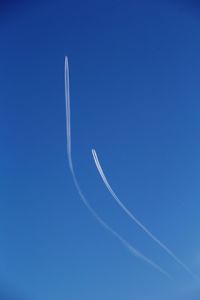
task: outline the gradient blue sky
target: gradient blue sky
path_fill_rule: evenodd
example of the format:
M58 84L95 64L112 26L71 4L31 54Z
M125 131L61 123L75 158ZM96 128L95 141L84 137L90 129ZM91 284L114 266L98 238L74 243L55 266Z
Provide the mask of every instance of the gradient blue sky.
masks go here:
M200 275L200 220L199 216L200 178L200 84L200 7L194 2L190 5L176 1L95 1L69 1L57 0L26 3L13 1L8 6L4 1L0 7L0 84L0 127L1 147L0 174L1 178L0 199L0 282L18 290L29 299L38 300L112 300L138 300L177 299L199 288L183 270L175 263L122 213L103 186L92 159L91 148L95 147L107 176L117 194L132 211L195 272ZM173 283L140 261L131 256L117 241L99 226L82 204L74 187L67 164L65 128L64 77L64 55L69 56L71 81L72 136L74 165L81 185L85 194L97 210L110 224L139 249L169 271L176 278Z

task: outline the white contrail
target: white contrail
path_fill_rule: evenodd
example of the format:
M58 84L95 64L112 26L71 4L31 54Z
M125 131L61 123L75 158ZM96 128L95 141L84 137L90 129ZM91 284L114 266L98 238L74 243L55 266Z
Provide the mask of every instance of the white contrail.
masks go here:
M165 245L153 234L151 233L149 229L142 224L133 214L121 201L115 193L109 183L105 175L101 166L96 152L95 149L92 149L92 153L96 166L103 181L105 185L117 203L128 216L155 242L169 255L181 266L195 279L199 281L199 280L198 276L193 273L173 252Z
M83 203L89 211L93 216L99 223L102 226L114 236L129 250L131 254L141 259L150 265L155 269L170 279L172 279L172 277L164 270L162 268L147 257L145 256L137 250L130 244L120 235L114 230L105 222L103 220L96 212L91 206L84 195L80 187L74 170L71 151L71 131L70 110L70 102L69 81L69 70L68 59L69 58L65 57L65 68L64 72L65 76L65 91L66 113L66 123L67 145L67 154L70 171L73 179L74 184L83 202Z

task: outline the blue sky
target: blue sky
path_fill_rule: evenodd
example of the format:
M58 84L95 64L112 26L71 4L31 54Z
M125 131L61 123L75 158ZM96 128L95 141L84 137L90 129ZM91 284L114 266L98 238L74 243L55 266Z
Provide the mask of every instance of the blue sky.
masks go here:
M1 185L0 192L0 244L0 282L21 294L26 295L26 299L116 300L179 299L183 294L191 298L199 287L182 268L169 257L133 223L124 214L115 203L103 185L92 159L91 148L95 148L110 182L119 197L140 220L195 272L200 276L199 198L200 150L199 134L200 130L200 90L199 86L200 70L200 7L194 2L190 5L186 2L158 1L65 1L59 0L17 4L14 0L10 5L2 4L0 18L1 53L0 60L0 101L1 105L0 116L1 155L0 166ZM66 150L64 84L64 55L69 57L70 69L72 124L72 141L74 165L80 185L89 201L106 221L143 253L158 263L174 277L173 283L147 265L133 257L108 233L104 231L84 207L76 191L68 168Z

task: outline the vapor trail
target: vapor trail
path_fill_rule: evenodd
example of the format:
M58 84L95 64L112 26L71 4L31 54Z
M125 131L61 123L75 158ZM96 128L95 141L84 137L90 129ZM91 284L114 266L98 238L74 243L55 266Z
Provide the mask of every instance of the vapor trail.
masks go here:
M72 157L71 144L71 131L70 108L70 101L69 78L69 70L68 59L69 58L65 57L65 67L64 71L65 77L65 91L66 113L66 124L67 146L67 154L70 171L73 179L74 184L83 203L98 223L114 236L129 250L131 254L138 258L142 260L161 273L166 276L170 279L172 279L172 277L164 270L158 265L148 258L141 253L130 244L120 235L107 224L95 211L87 200L82 191L80 187L74 170Z
M200 281L199 280L198 276L193 273L173 252L165 245L153 234L151 232L148 228L141 223L133 214L121 201L115 193L109 183L105 175L101 166L96 152L95 149L92 149L92 153L96 166L103 181L108 190L114 199L121 208L131 219L133 221L153 240L156 243L170 256L187 272L196 280Z

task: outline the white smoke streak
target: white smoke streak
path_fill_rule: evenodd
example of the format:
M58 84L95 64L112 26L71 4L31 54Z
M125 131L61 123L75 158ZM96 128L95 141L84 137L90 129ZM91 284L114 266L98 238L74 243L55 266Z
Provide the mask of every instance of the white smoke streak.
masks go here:
M165 245L153 234L152 234L150 230L139 221L133 214L121 201L115 193L109 183L105 175L101 166L96 152L95 149L92 149L92 153L96 166L103 181L108 190L114 199L121 208L131 219L133 221L153 240L156 243L182 267L187 272L196 280L200 281L199 280L198 276L193 273L173 252Z
M68 59L69 58L65 57L65 67L64 71L65 77L65 91L66 113L66 124L67 146L67 154L70 171L73 179L74 184L83 203L98 223L114 236L129 250L131 254L140 259L141 259L155 269L170 279L172 279L172 277L164 270L158 265L148 258L141 253L130 244L120 235L114 230L105 222L103 220L96 212L91 206L84 195L80 187L75 173L74 170L72 158L71 143L71 134L70 105L70 101L69 78L69 68Z

